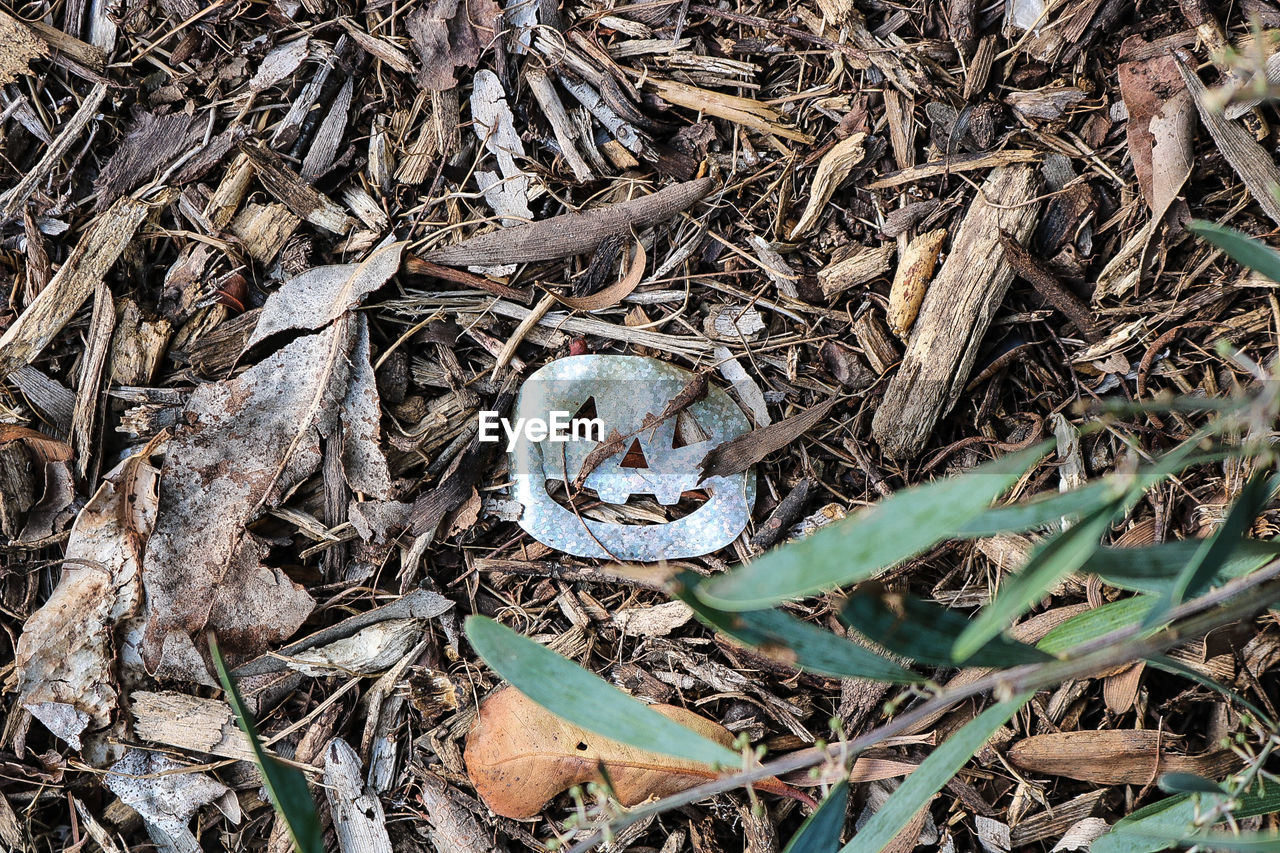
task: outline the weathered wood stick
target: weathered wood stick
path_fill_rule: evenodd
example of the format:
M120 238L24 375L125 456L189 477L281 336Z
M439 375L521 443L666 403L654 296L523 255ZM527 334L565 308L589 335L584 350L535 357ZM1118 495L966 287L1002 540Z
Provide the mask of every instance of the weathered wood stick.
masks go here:
M545 220L493 231L426 254L422 258L433 263L456 266L480 265L485 266L548 260L591 252L607 237L631 227L644 228L661 222L686 209L710 193L715 183L714 178L707 177L672 186L647 196L583 212L568 213Z
M873 419L872 434L886 454L896 458L911 457L921 450L939 420L952 408L966 384L984 336L1014 276L1001 244L1002 230L1024 245L1037 221L1039 202L1034 201L1040 181L1031 166L1019 165L997 169L988 177L956 232L950 252L926 294L900 366L888 384L884 398Z

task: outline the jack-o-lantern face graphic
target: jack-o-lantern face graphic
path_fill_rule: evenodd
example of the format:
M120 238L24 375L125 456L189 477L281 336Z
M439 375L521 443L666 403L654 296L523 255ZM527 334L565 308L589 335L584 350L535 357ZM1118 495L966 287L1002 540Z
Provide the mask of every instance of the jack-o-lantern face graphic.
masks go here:
M712 448L751 429L745 415L722 389L709 385L707 395L684 410L696 425L695 441L678 431L679 418L674 415L646 428L645 418L657 419L693 378L693 373L653 358L621 355L586 355L558 359L532 374L521 388L511 420L549 420L555 412L597 417L604 427L588 438L579 430L579 439L534 441L521 432L510 451L514 498L523 506L518 524L538 541L561 552L582 557L650 562L704 555L730 544L747 526L756 488L754 471L700 480L699 463ZM623 505L634 497L651 496L660 506L673 508L691 495L706 496L705 502L684 516L658 523L614 523L588 518L553 497L552 488L562 494L572 489L592 450L613 434L623 437L625 448L596 465L578 486L592 492L602 504Z

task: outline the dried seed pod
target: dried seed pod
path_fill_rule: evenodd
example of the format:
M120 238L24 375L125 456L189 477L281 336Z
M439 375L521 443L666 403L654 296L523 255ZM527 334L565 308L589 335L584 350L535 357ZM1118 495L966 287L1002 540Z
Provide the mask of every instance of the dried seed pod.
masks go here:
M916 318L928 284L932 278L940 251L946 235L944 228L916 236L908 245L897 268L889 297L888 316L889 325L894 334L904 340Z

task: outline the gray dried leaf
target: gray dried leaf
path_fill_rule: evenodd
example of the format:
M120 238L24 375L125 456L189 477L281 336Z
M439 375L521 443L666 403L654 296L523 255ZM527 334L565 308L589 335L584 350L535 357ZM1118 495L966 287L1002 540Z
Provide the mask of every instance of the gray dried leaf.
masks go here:
M190 819L201 807L217 801L219 809L237 824L240 818L239 807L232 790L209 775L196 772L183 773L167 772L182 770L184 766L161 754L131 748L125 756L113 765L105 778L106 786L142 817L153 841L163 850L185 853L200 853L201 847L188 826Z
M382 286L399 269L404 243L392 243L375 250L360 263L321 266L310 269L287 281L265 301L258 323L246 346L252 346L281 331L293 329L319 329L358 305L365 296Z
M265 547L244 530L261 507L272 505L320 466L322 438L333 436L352 373L348 361L358 334L354 321L340 320L321 333L300 338L234 379L202 385L193 393L168 448L161 482L159 521L147 547L143 576L146 593L146 628L140 651L148 671L174 677L184 672L191 680L207 677L192 639L211 629L219 632L228 658L251 657L291 635L311 611L312 598L282 572L260 564Z
M158 472L141 454L128 458L109 475L78 516L68 541L61 579L46 603L27 620L14 656L21 704L52 731L75 749L82 749L80 736L90 725L96 729L108 726L117 708L118 693L114 662L115 628L135 611L141 599L140 574L143 551L156 519L157 506L156 483Z
M494 0L434 0L427 5L416 9L405 21L421 64L418 81L428 91L441 91L457 86L455 68L474 68L485 47L494 40L501 11Z

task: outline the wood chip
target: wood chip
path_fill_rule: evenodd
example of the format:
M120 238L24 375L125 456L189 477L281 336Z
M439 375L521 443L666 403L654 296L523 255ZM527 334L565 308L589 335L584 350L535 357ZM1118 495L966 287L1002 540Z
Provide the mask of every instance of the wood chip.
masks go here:
M1005 260L1000 240L1003 230L1025 243L1035 226L1038 204L1035 199L1039 183L1035 171L1029 166L1013 166L994 171L972 203L953 239L951 251L926 295L898 372L893 376L873 420L872 433L885 452L897 458L913 456L922 449L938 420L954 405L963 390L975 362L984 335L1013 278L1013 270Z

